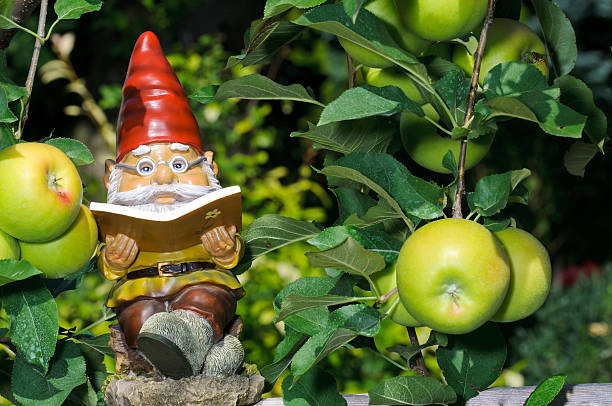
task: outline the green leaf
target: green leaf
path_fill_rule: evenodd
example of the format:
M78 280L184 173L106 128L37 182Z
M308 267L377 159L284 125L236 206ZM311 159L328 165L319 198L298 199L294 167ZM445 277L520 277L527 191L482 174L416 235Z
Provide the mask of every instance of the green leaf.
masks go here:
M381 115L390 115L407 109L421 117L425 115L422 109L416 102L409 99L399 87L393 86L378 87L369 85L362 85L345 91L335 100L330 103L326 106L321 114L318 126L338 121L351 120Z
M7 95L6 89L0 86L0 123L11 123L17 121L18 119L13 113L10 109L8 105L9 101Z
M275 382L279 379L282 374L289 366L295 353L300 349L307 339L306 335L299 333L287 326L285 326L287 336L278 345L276 350L274 362L261 368L260 372L266 381L266 387L271 389ZM283 351L279 352L279 348L283 348Z
M360 10L364 2L364 0L343 0L343 4L345 12L346 12L347 16L349 16L352 22L355 23L357 19Z
M448 346L437 348L437 359L446 381L462 399L467 400L477 395L479 391L486 389L501 373L507 352L505 340L497 324L489 322L473 332L462 335L448 335Z
M355 304L351 305L343 306L331 313L328 325L326 329L311 337L295 355L292 361L291 370L294 377L293 383L295 384L301 377L305 373L329 354L339 348L347 344L359 335L372 337L378 333L380 328L380 316L378 312L370 307L363 304Z
M438 332L432 330L427 342L418 346L413 346L395 345L386 349L388 351L397 353L408 362L415 355L420 352L424 349L434 345L445 346L448 344L448 339L446 335L442 333Z
M315 236L322 231L311 223L297 220L291 218L273 214L267 214L255 220L245 228L241 234L246 246L245 256L253 259L266 254L277 249L291 244L300 241L306 240Z
M28 93L25 87L18 86L12 83L8 83L0 82L0 87L4 88L7 96L7 99L9 103L20 99L25 98L24 99L28 97Z
M338 392L337 384L335 378L331 375L318 368L313 368L304 374L299 381L292 385L294 379L292 375L287 376L283 382L281 387L282 391L283 402L285 406L346 406L346 401Z
M483 83L486 98L490 100L498 96L520 96L521 94L547 90L549 87L545 77L536 67L522 62L510 61L512 62L505 62L494 67L487 73Z
M102 6L102 0L57 0L55 3L54 8L59 20L72 19L77 19L81 17L81 15L86 13L100 10Z
M369 195L358 190L350 188L344 188L340 187L331 189L332 193L336 196L338 203L339 216L335 223L336 224L343 224L348 217L352 215L365 215L368 209L376 205L376 200L372 199Z
M401 216L384 200L381 199L376 206L369 208L365 214L360 217L356 214L351 215L342 223L347 226L363 227L367 227L378 224L387 222L391 220L401 220Z
M40 278L30 278L25 280L12 283L2 288L2 302L7 313L11 320L11 339L23 361L30 363L42 369L43 373L47 372L48 363L53 354L55 349L58 330L58 312L56 304L47 288L43 284Z
M378 311L367 305L359 303L360 304L354 304L342 306L331 313L330 318L330 325L337 327L349 329L362 336L373 337L380 331L380 315Z
M567 377L568 376L554 376L545 380L537 386L535 390L530 395L526 401L524 406L542 406L550 404L561 390Z
M305 296L315 297L327 294L330 290L334 288L336 280L329 277L303 277L289 284L282 289L276 297L274 303L275 312L279 312L285 297L293 293ZM327 327L330 313L326 307L318 307L304 310L285 319L285 324L297 331L311 336L316 334Z
M421 376L401 376L389 379L378 384L368 392L370 400L370 405L416 405L420 406L431 405L449 405L456 402L456 395L452 388L443 384L434 378Z
M294 84L287 86L281 85L263 75L257 74L252 74L224 82L218 89L214 100L222 100L230 98L268 100L290 100L315 104L324 107L324 105L313 98L302 85Z
M14 136L14 131L12 126L8 124L4 123L0 123L0 150L16 144L17 142Z
M434 84L434 87L437 92L442 98L454 117L455 122L462 123L464 118L467 100L470 87L470 82L465 76L463 72L454 70L449 72Z
M50 364L49 371L46 375L27 362L22 354L18 352L13 369L12 385L15 398L24 406L56 406L62 404L74 388L86 382L86 371L85 360L80 353L77 345L69 341L58 343L57 350Z
M343 243L333 248L327 250L315 252L307 252L306 254L312 266L322 268L331 268L352 274L365 277L381 270L385 267L385 261L379 254L366 250L356 241L349 236Z
M586 117L558 101L560 93L559 89L555 87L549 88L545 78L535 66L520 62L506 62L496 66L490 70L485 78L484 85L486 98L490 101L498 96L507 96L515 98L530 109L534 114L541 129L552 135L576 138L580 138L586 121ZM526 116L527 120L533 117Z
M458 165L455 159L453 152L450 150L444 155L442 163L444 167L452 173L455 179L458 177Z
M304 132L294 132L289 135L292 137L299 137L309 139L317 143L322 148L346 154L353 152L386 152L391 141L398 131L397 125L394 125L389 119L378 117L374 117L366 119L334 122L320 126L315 126Z
M512 97L501 96L499 97L495 97L487 101L488 100L483 99L478 102L475 110L487 115L487 119L502 116L517 118L533 122L537 122L538 120L534 113L523 103L519 99ZM481 107L485 109L481 111Z
M473 205L481 215L488 216L494 215L506 206L511 189L511 171L506 173L487 176L478 181L475 191L472 195L472 199Z
M339 166L332 166L334 165L322 168L321 173L325 174L328 178L328 182L331 182L332 177L353 181L364 185L371 189L387 202L390 208L410 227L414 227L414 223L405 215L402 209L394 198L381 186L357 170Z
M63 151L73 162L77 166L86 165L94 163L94 157L85 144L77 140L66 138L54 138L45 142L45 143L56 147Z
M16 26L12 19L12 14L14 6L15 0L0 0L0 29L8 29L15 28Z
M110 334L103 334L98 336L82 334L80 334L74 337L75 341L82 346L91 350L99 353L106 356L113 358L115 355L114 351L110 348L109 343Z
M271 19L257 20L253 22L250 28L250 34L248 47L242 54L230 57L226 66L227 69L239 64L246 66L252 65L260 63L274 55L280 49L286 44L294 40L305 28L277 18Z
M384 232L369 230L365 230L349 226L338 226L327 228L317 236L307 242L321 250L333 248L343 243L347 237L351 237L366 249L380 254L388 264L396 260L402 246L402 242L391 237Z
M492 217L485 217L483 225L492 232L497 232L501 231L505 229L510 225L511 221L509 218L505 218L497 216Z
M293 384L299 381L303 375L332 352L348 343L359 335L353 330L342 328L338 328L331 331L327 330L320 332L313 336L297 351L292 360L291 367L291 371L293 378Z
M289 294L283 301L283 303L276 319L276 322L279 322L290 316L303 310L312 308L344 304L354 302L360 299L359 297L351 297L335 295L326 295L314 297L301 296L297 294Z
M550 59L552 60L552 71L555 72L555 76L562 76L569 73L573 70L577 57L576 37L571 23L559 6L548 0L531 0L541 26Z
M442 210L446 203L443 191L437 186L413 175L400 163L388 154L360 153L352 153L336 161L334 166L325 167L321 172L329 176L341 176L365 184L387 201L398 213L405 217L404 213L424 219L433 219L443 216ZM412 223L412 220L405 219L407 224Z
M265 5L264 12L264 18L269 18L276 15L280 14L294 7L305 9L317 6L325 2L325 0L268 0Z
M16 281L23 280L35 275L41 274L42 272L29 263L27 260L10 260L0 260L0 286Z
M596 106L593 99L593 94L590 88L582 81L572 76L567 75L557 78L554 83L561 89L561 96L560 101L574 110L588 117L584 129L585 132L593 143L597 145L602 153L606 136L607 124L607 118L603 111Z
M293 356L293 355L302 344L306 341L307 337L302 333L298 332L290 327L285 325L285 337L281 341L276 347L274 355L274 362L277 362L285 358L289 355Z
M570 174L577 176L584 177L586 166L597 154L599 150L595 144L585 143L579 140L572 144L564 156L564 166Z
M531 175L531 171L526 168L522 168L524 169L510 171L511 176L510 180L511 190L513 190L517 188L517 187L520 183Z
M218 85L205 85L199 89L193 94L188 96L189 98L195 100L200 103L207 104L214 101L215 95L219 87Z
M310 10L294 21L294 23L332 34L355 43L400 66L409 72L422 83L429 83L426 68L415 57L406 52L392 39L383 22L366 9L361 9L354 24L348 16L341 4L326 4Z

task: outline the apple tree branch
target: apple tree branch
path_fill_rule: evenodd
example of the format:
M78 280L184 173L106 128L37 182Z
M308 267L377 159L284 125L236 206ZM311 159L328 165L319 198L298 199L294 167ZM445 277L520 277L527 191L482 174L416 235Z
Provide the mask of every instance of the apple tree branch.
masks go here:
M463 123L463 128L468 128L472 117L473 113L480 70L484 51L486 44L489 28L493 21L495 5L495 0L488 0L487 12L475 55L475 62L471 78L471 82L466 111ZM461 140L461 146L458 165L458 177L457 188L452 209L452 218L462 218L462 197L465 192L465 184L464 180L465 168L465 162L468 140L465 138Z

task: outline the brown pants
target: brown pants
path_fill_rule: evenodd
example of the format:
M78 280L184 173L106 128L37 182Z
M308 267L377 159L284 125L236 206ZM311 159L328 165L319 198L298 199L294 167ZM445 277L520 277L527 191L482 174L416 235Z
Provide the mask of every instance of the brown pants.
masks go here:
M215 331L215 342L221 339L223 335L223 330L235 315L236 305L237 300L232 291L222 286L208 283L204 283L183 288L178 294L171 297L155 298L144 298L122 304L115 309L119 323L124 334L128 347L137 348L136 341L142 326L149 317L156 313L177 310L189 310L199 314L209 322Z

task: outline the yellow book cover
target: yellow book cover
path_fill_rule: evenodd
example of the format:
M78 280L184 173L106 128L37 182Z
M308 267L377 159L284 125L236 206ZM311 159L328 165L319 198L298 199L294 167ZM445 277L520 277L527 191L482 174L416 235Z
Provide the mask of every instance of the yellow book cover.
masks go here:
M174 210L160 213L140 210L129 206L91 202L90 209L98 223L100 241L104 242L107 235L114 235L121 233L135 240L140 250L151 252L164 252L180 250L201 243L200 237L205 232L218 226L224 226L228 227L235 225L238 232L242 229L242 206L241 191L239 186L230 186L204 195Z

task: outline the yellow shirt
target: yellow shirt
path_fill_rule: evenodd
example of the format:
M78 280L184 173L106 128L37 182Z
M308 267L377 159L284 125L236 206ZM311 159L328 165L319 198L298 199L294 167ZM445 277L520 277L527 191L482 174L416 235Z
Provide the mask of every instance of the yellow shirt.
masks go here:
M210 256L201 244L181 250L169 252L139 252L133 264L127 269L118 271L111 268L104 261L104 247L101 247L98 263L99 268L107 280L118 280L110 292L105 306L112 308L117 307L122 303L142 297L159 298L175 294L185 287L202 283L212 283L225 286L234 291L239 300L245 294L241 284L229 269L235 268L243 254L244 245L240 236L236 235L239 252L231 263L221 263ZM188 262L208 262L215 262L215 268L196 271L176 276L161 276L145 277L134 279L127 279L126 275L133 271L150 267L156 267L158 263L173 264Z

